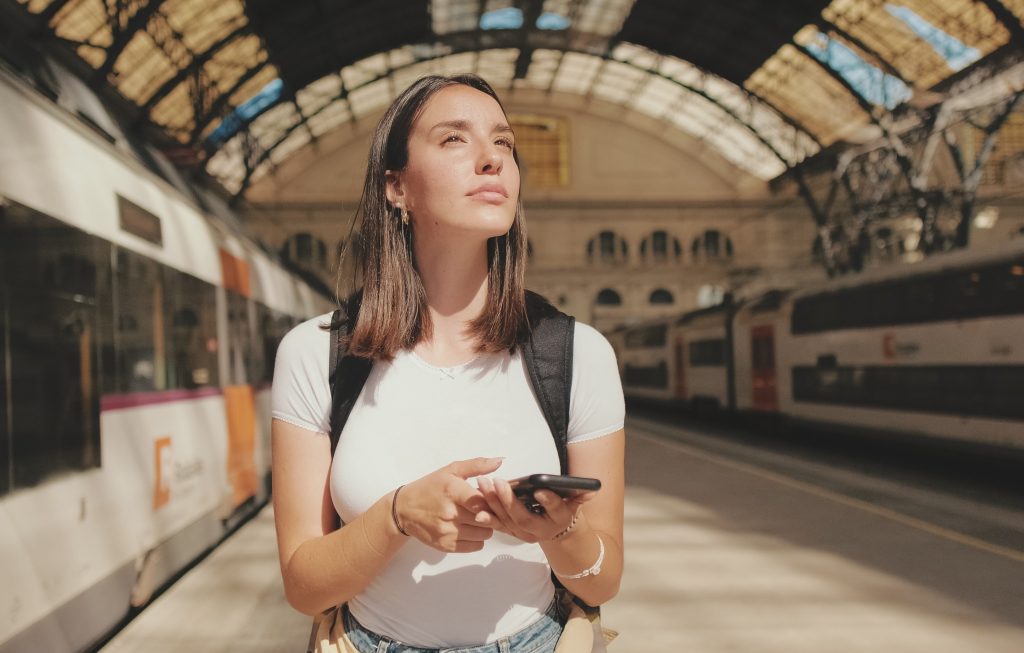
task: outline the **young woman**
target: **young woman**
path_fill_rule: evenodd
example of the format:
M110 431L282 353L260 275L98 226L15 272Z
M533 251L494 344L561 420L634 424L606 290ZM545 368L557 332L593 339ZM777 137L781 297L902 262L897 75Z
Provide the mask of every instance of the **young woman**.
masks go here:
M545 512L535 515L514 497L507 480L534 473L560 473L555 443L531 386L517 343L527 327L523 281L526 241L514 134L492 87L475 75L421 78L394 100L374 133L360 209L362 303L348 350L374 360L372 371L348 419L332 459L329 441L328 314L295 327L280 344L273 385L273 493L281 569L287 598L294 608L311 615L344 602L347 635L361 652L458 650L462 653L552 652L562 629L550 576L552 569L570 591L590 605L600 605L617 594L622 570L624 404L614 354L605 338L588 325L576 323L568 443L570 474L601 479L601 491L566 500L546 490L535 493Z

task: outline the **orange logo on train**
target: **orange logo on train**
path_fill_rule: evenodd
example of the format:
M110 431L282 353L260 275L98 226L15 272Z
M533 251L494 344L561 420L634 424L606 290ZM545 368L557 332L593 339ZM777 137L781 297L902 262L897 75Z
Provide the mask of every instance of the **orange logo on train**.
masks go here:
M155 473L153 509L156 510L169 502L171 495L171 484L174 473L174 463L171 446L171 437L167 436L157 439L154 444L154 467Z

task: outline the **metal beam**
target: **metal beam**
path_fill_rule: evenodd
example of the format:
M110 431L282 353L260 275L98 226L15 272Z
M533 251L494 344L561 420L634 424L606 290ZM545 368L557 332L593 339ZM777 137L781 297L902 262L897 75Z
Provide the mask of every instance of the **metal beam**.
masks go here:
M207 62L220 50L241 36L251 32L252 27L250 23L244 22L232 31L214 43L205 51L195 55L189 65L179 70L175 76L163 84L145 104L141 107L144 114L148 116L153 107L173 91L176 87Z
M817 20L818 27L824 31L833 31L843 39L849 42L873 58L875 63L886 73L898 79L908 86L913 86L912 82L907 81L899 71L887 60L876 51L861 40L835 24L819 16Z
M642 71L650 75L660 77L691 93L699 96L717 107L749 132L779 160L788 168L792 168L795 162L788 161L760 131L732 109L703 90L687 84L658 72L634 64L630 62L614 59L607 53L603 58L606 62L612 60ZM463 49L453 48L441 54L415 59L401 66L394 68L363 83L353 91L391 76L396 72L408 67L465 51L474 51L473 47L464 47ZM301 126L306 121L302 121L287 130L277 141L266 149L247 175L238 193L241 194L248 186L250 176L278 145L290 136L293 131ZM307 117L307 119L316 115L332 103L327 103L316 112ZM459 42L465 33L454 34L453 41ZM255 116L244 124L242 128L247 128L258 116ZM737 87L748 95L760 101L760 98L739 87ZM279 102L267 106L264 111L268 111L286 98L282 98ZM580 50L568 50L561 48L562 52L580 52ZM592 52L582 51L581 53L596 56ZM492 44L487 44L491 47L502 47ZM808 135L817 142L813 135Z

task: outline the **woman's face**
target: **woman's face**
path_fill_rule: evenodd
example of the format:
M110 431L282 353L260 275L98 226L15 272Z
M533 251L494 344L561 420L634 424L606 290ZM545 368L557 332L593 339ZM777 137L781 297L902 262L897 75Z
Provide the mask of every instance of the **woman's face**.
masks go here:
M513 158L513 134L499 104L487 94L460 84L444 88L431 96L414 122L409 136L407 165L396 178L389 172L388 197L393 204L400 203L407 208L418 235L476 235L483 239L507 233L513 223L520 189L519 169Z

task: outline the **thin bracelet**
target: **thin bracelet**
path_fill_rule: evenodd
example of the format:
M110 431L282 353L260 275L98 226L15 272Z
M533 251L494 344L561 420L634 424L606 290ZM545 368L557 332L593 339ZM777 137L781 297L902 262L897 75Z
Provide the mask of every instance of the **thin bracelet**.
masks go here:
M596 576L600 573L605 554L605 548L602 540L600 536L595 534L598 538L600 550L597 561L589 568L579 573L571 575L565 575L553 570L551 571L557 576L564 579L578 579L590 576Z
M391 515L394 523L400 533L408 537L409 535L403 528L398 520L397 511L397 497L399 492L405 485L401 485L394 491L391 509Z
M577 510L569 524L566 528L557 534L550 538L551 541L557 540L571 532L577 523L578 518L582 511L582 508Z

